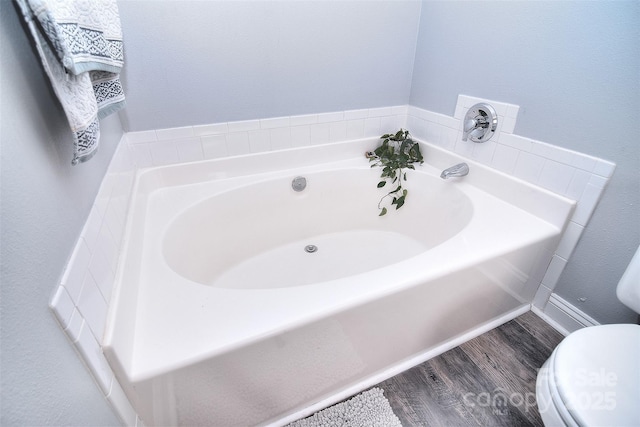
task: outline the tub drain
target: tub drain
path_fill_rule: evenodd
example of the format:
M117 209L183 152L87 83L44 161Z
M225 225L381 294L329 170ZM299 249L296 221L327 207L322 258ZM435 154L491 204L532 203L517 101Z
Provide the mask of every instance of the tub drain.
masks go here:
M313 253L317 251L318 250L317 246L313 245L308 245L303 249L308 253Z

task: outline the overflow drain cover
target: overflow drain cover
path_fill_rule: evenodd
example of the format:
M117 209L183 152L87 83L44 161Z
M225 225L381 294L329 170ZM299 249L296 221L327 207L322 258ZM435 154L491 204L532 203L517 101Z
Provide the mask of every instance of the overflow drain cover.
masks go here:
M318 250L317 246L313 245L308 245L303 249L308 253L313 253L317 251Z

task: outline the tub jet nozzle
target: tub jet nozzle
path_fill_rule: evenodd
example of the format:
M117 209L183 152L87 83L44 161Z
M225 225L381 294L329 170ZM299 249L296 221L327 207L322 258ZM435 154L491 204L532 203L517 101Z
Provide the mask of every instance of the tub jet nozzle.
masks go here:
M306 178L301 176L297 176L299 177L294 178L292 182L292 187L294 191L298 192L302 191L306 188L307 182L306 183Z

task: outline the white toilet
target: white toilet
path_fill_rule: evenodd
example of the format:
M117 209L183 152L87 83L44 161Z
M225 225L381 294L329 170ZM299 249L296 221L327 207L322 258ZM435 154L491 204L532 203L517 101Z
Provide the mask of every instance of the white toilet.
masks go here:
M536 387L536 395L539 411L546 427L561 426L640 426L640 326L631 324L616 324L584 328L568 335L557 347L538 373ZM640 247L633 258L617 287L617 295L621 302L640 314Z

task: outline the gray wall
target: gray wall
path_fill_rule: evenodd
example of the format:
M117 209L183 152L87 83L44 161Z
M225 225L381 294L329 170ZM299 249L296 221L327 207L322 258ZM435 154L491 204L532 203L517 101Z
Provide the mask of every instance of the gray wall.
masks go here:
M409 96L420 8L420 1L328 1L157 2L121 1L119 5L125 40L126 65L123 78L127 91L128 107L122 116L126 131L133 131L251 119L406 104Z
M467 2L427 1L423 2L411 95L411 105L453 116L456 98L459 93L518 104L522 107L514 133L616 162L617 169L556 288L558 294L602 323L633 322L637 316L617 301L614 288L640 242L640 138L637 107L640 96L640 2L635 0L612 2L531 2Z
M72 137L63 112L53 95L44 72L25 30L21 27L13 2L2 0L0 4L0 44L1 108L0 113L1 203L1 266L0 299L1 327L0 426L72 425L119 425L118 421L58 325L48 307L49 300L88 214L111 157L123 132L117 116L103 121L101 147L95 157L85 164L72 167Z

